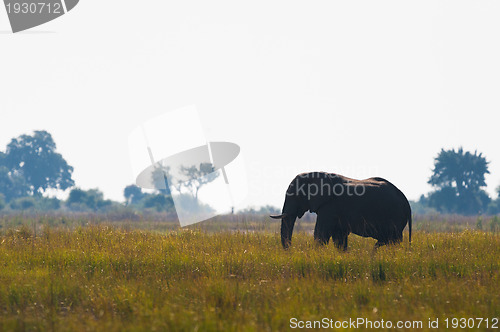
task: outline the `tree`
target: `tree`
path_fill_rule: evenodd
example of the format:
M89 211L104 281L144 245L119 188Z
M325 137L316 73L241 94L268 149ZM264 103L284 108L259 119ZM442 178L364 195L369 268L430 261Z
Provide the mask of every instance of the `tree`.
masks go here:
M241 214L264 215L267 216L273 214L279 214L281 209L270 205L264 205L266 206L262 206L257 210L256 208L252 207L247 208L237 213Z
M0 210L2 210L5 206L5 204L4 195L0 193Z
M499 185L496 189L497 193L497 198L490 203L488 207L488 214L492 215L499 214L500 214L500 187Z
M487 159L480 154L476 153L465 152L460 147L456 152L455 149L449 150L442 149L435 160L433 173L428 182L432 186L436 187L436 191L429 195L429 205L436 208L439 212L457 213L470 215L480 213L484 211L490 200L487 194L482 188L486 186L485 179L485 174L489 174Z
M6 201L9 202L14 199L28 195L30 191L30 188L26 182L24 176L18 171L10 171L7 167L0 165L0 193L4 195Z
M47 197L38 197L36 203L37 201L37 204L36 209L42 211L49 211L58 210L61 206L61 201L58 199L54 197L51 198Z
M74 185L72 178L73 169L60 154L56 152L56 145L51 136L47 131L35 131L33 136L27 135L22 135L11 140L7 147L6 153L1 158L4 164L8 169L10 174L18 174L23 176L31 194L39 195L49 188L64 190Z
M199 168L194 165L189 167L181 166L181 171L188 179L184 186L186 188L191 191L191 192L196 199L198 199L198 193L201 187L215 180L219 175L219 174L214 171L214 166L210 163L200 163Z
M104 200L102 192L97 189L83 190L79 188L73 188L70 193L68 199L66 203L70 209L78 211L86 210L90 210L97 211L102 209L112 204L111 200Z
M16 210L31 210L35 209L36 203L34 197L22 197L11 201L10 206L11 209Z
M137 204L144 198L145 194L143 193L141 188L135 185L130 185L124 188L124 196L126 200L126 204L128 205L133 204Z
M161 193L165 195L171 195L169 184L172 184L176 183L172 180L170 173L170 166L165 166L161 164L157 164L154 169L152 173L152 179L154 187ZM175 188L180 191L180 186Z
M164 195L160 193L160 194L147 195L144 199L144 207L147 208L152 208L159 212L164 211L172 211L173 209L173 202L170 196Z

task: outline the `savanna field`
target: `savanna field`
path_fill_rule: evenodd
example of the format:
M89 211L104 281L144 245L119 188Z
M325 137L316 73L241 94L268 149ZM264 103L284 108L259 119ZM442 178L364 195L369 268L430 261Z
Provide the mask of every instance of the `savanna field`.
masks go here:
M292 317L296 322L329 319L339 321L360 318L372 321L422 321L422 330L428 330L428 320L438 318L440 329L446 328L445 318L451 328L453 318L475 318L474 330L491 330L495 317L500 317L500 234L494 221L479 220L472 223L431 220L415 221L411 249L405 231L403 244L373 249L375 240L350 235L348 252L340 252L331 244L322 247L316 245L310 232L314 223L299 223L290 250L283 250L279 238L279 223L245 220L232 229L228 220L208 222L185 230L157 222L144 223L138 227L139 222L119 223L76 218L15 217L3 219L0 234L0 331L273 331L290 330ZM479 317L484 319L478 329Z

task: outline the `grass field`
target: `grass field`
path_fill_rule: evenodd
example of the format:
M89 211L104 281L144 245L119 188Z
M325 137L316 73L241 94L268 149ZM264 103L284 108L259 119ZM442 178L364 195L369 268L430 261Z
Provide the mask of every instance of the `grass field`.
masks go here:
M303 321L327 318L339 321L360 318L375 321L422 321L424 331L430 319L439 318L439 326L443 329L447 317L451 328L452 318L488 318L490 329L494 318L500 316L500 236L498 232L466 230L453 233L416 231L409 249L406 234L404 244L372 250L375 240L349 236L349 252L338 252L332 244L319 248L307 230L294 235L292 248L286 251L281 248L276 223L269 230L210 232L200 229L161 231L132 229L125 227L98 225L49 227L40 223L35 238L32 226L3 226L0 235L0 331L20 330L43 331L197 331L264 331L289 330L291 317ZM488 330L484 320L479 330Z

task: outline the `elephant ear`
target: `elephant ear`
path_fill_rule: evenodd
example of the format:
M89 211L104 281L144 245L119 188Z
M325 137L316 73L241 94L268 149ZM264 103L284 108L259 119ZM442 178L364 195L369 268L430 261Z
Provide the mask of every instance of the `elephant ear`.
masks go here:
M321 206L330 200L332 200L332 197L325 195L314 195L316 196L310 198L309 201L309 210L312 212L316 213Z
M308 187L308 198L309 210L312 212L317 212L320 207L329 201L334 200L334 188L335 184L340 182L340 178L336 174L319 173L319 175L314 176L310 179Z

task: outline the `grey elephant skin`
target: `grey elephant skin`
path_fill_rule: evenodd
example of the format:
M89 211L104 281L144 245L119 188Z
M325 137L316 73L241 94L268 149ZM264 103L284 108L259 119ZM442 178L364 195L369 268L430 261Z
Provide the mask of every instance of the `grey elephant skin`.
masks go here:
M377 177L361 180L352 179L334 173L316 172L298 174L288 187L281 215L271 215L272 218L281 219L281 241L284 248L288 248L291 243L293 229L296 219L302 217L306 211L317 213L317 218L314 233L315 240L322 244L327 244L331 238L338 248L346 250L347 246L348 234L353 233L363 237L371 237L377 239L376 247L388 244L401 242L403 238L403 230L408 222L409 228L409 241L411 244L412 217L409 202L403 193L395 186L384 178Z

